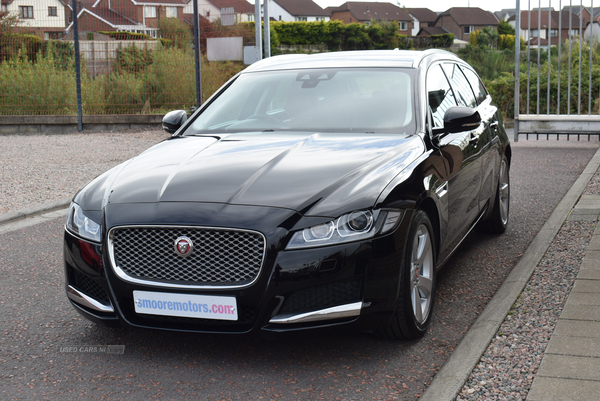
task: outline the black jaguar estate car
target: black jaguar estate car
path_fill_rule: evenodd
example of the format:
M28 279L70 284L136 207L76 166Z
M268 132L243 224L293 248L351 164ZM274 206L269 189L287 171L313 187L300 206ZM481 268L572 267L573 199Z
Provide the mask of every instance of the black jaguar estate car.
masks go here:
M391 50L279 56L257 62L231 79L188 119L184 111L172 111L164 117L163 126L173 136L93 180L74 197L65 228L64 247L67 295L75 309L90 320L107 324L171 330L218 333L286 332L343 325L376 332L391 339L414 339L424 334L431 320L437 272L473 228L496 233L505 232L509 215L509 170L512 151L497 109L473 68L451 53L437 50L419 52Z

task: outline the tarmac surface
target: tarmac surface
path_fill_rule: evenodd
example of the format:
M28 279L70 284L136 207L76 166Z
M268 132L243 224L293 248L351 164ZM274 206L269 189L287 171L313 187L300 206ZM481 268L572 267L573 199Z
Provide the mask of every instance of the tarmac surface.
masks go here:
M526 400L594 400L600 392L600 233L597 228L589 244L579 272L547 348ZM455 400L502 323L562 225L567 221L597 221L600 214L600 196L582 195L586 186L600 165L600 152L596 152L585 170L551 215L511 273L448 359L420 399L440 401ZM67 198L0 215L0 234L35 225L66 216Z

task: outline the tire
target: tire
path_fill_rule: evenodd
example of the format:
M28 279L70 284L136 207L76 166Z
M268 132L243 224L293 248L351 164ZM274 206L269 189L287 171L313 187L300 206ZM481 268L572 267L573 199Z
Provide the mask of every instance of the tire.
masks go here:
M480 222L477 227L478 231L487 233L500 234L505 232L508 224L510 205L510 189L509 166L508 162L505 156L503 156L500 168L496 194L493 208L491 216L487 219Z
M410 340L422 337L425 333L431 321L435 295L435 256L433 229L427 214L417 209L410 228L406 251L402 258L400 285L398 300L395 312L390 322L378 330L378 334L383 337L394 340Z

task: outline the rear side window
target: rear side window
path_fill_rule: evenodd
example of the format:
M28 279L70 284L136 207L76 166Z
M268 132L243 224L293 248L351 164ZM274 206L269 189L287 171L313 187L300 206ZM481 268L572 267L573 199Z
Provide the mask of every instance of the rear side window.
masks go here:
M440 65L435 65L429 69L427 76L427 86L429 106L432 114L434 127L439 128L444 127L444 115L447 109L457 105L455 98L449 83Z
M454 91L457 100L459 105L472 108L477 108L477 101L469 83L463 73L455 63L444 63L443 67Z
M474 93L478 104L481 104L485 100L487 96L487 92L484 86L481 82L477 75L471 69L461 66L461 68L472 87Z

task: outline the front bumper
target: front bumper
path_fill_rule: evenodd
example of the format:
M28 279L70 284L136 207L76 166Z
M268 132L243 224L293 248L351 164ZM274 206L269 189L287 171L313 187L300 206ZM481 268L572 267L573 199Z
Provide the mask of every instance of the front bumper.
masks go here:
M352 243L319 248L285 251L281 245L288 232L284 230L273 230L277 235L267 235L267 244L263 267L258 278L251 286L231 289L207 288L200 289L168 288L127 281L116 275L105 245L93 244L65 231L64 243L66 289L69 300L82 315L95 322L147 328L210 333L230 333L283 332L350 324L359 328L373 328L388 322L395 308L398 291L400 264L406 239L404 235L410 219L409 212L394 233L378 238ZM234 297L237 303L238 318L234 321L142 314L135 311L133 291L153 291L163 293L207 295Z

